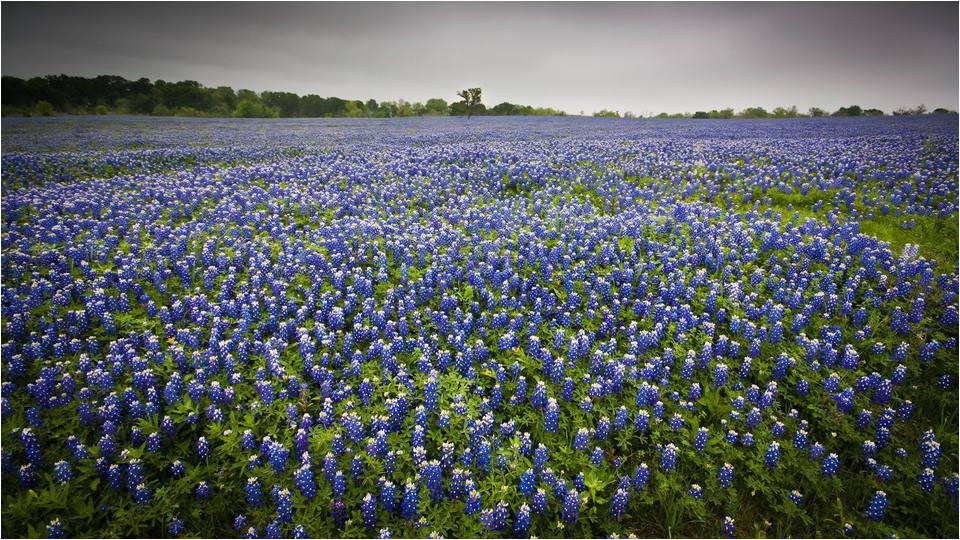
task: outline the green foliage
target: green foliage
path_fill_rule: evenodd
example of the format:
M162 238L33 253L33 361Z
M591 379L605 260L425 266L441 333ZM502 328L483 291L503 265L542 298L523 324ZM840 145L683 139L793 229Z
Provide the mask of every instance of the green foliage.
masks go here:
M246 99L238 103L237 108L233 111L233 116L237 118L275 118L279 116L278 112L260 102Z
M737 114L737 118L767 118L770 114L762 107L749 107L744 109Z
M505 116L565 116L566 112L550 108L537 108L527 105L519 105L507 102L503 102L486 111L488 115Z
M169 108L162 104L157 104L153 109L151 113L152 116L172 116L172 112Z
M443 98L432 98L427 101L424 110L424 114L429 115L447 115L449 112L449 105Z
M615 118L619 118L620 116L619 112L607 110L608 109L603 109L599 111L592 114L595 117L602 117Z
M468 89L462 90L457 93L461 100L458 104L463 106L457 108L458 111L463 111L468 118L482 110L481 108L481 88L470 88ZM451 107L451 113L454 111Z
M121 114L167 116L242 117L370 117L376 118L488 114L480 99L480 88L467 89L468 101L451 104L441 98L431 98L424 103L404 101L348 100L337 97L324 97L314 94L301 96L291 92L269 91L258 93L248 89L235 90L229 86L206 87L195 81L170 82L159 80L153 82L145 78L132 81L116 76L100 76L92 78L59 75L25 79L9 76L2 77L3 115L47 116L55 114ZM499 111L493 114L564 116L563 110L507 104L509 112Z
M835 111L832 116L863 116L863 111L861 107L857 105L852 105L848 107L842 107Z
M450 103L441 98L431 98L424 102L411 103L404 100L378 102L372 98L365 102L311 94L300 96L292 92L266 91L259 93L245 89L235 90L227 86L208 88L195 81L170 82L143 78L133 81L117 76L103 75L91 78L61 75L25 79L9 76L2 77L2 115L48 116L55 114L125 114L163 116L183 116L234 117L248 115L274 117L367 117L380 118L422 116L462 116L485 115L508 116L562 116L567 113L556 109L503 102L489 109L481 102L481 88L470 88L457 93L461 101ZM794 107L781 107L769 112L762 107L748 107L737 113L731 108L690 113L660 113L654 118L689 118L703 119L820 117L831 115L820 107L811 107L805 116ZM885 114L882 110L853 105L839 108L832 116L872 116ZM592 114L596 117L637 117L632 113L603 109ZM920 105L913 108L898 108L893 115L912 115L927 114L927 107ZM957 114L951 110L939 106L931 114ZM241 105L243 101L254 103L258 106Z
M775 118L795 118L799 116L799 114L796 106L792 106L788 108L780 106L775 108L772 115Z
M47 101L42 100L37 102L32 111L34 116L53 116L56 112L52 104Z
M903 107L897 109L892 113L896 116L903 115L922 115L926 113L927 109L925 105L921 104L913 108L909 108Z

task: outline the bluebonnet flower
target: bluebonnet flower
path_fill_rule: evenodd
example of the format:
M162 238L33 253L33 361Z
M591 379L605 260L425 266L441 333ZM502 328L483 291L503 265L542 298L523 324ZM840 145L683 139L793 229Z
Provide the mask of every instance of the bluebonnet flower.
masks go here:
M933 469L935 470L939 465L940 457L942 453L941 445L938 441L931 439L927 439L920 443L921 459L921 463L924 467Z
M599 466L603 464L604 458L603 450L597 445L591 453L591 463L596 466Z
M729 516L725 516L725 517L722 523L722 533L723 537L728 538L734 538L736 531L735 520Z
M209 443L205 437L200 437L197 442L197 453L201 460L205 460L209 459L211 451Z
M442 468L437 460L432 460L425 465L422 472L422 476L429 491L430 500L435 502L443 499Z
M279 539L283 538L283 532L282 523L278 520L274 520L267 524L265 528L265 538L270 539Z
M307 500L311 500L317 493L317 487L313 477L313 472L307 464L294 471L294 482L297 488L300 492ZM343 488L337 489L337 479L339 476L342 487L342 475L338 470L337 476L335 476L333 484L333 495L337 497L343 495Z
M619 519L624 513L629 500L629 492L622 488L618 488L611 500L609 510L610 515L615 519Z
M568 524L575 524L578 520L580 509L580 501L579 494L574 488L567 491L562 503L561 514L564 521Z
M396 508L397 493L395 484L389 480L384 480L381 485L380 498L380 502L386 512L393 512Z
M717 388L722 387L726 385L729 372L729 368L723 363L718 363L714 366L713 377L713 386Z
M824 460L821 467L821 474L825 476L831 477L835 475L839 469L840 463L838 456L834 453L830 453Z
M698 430L694 440L694 448L699 452L704 452L710 437L708 429L704 427L698 428Z
M175 516L171 518L167 531L171 536L176 537L180 535L185 527L184 521L178 517Z
M958 482L960 482L960 476L956 473L954 473L941 479L941 482L943 486L946 493L950 495L956 500L958 497Z
M47 537L53 539L64 538L65 534L64 533L63 525L59 518L55 518L47 524L46 529Z
M826 453L826 449L822 444L818 442L814 442L811 446L809 451L810 453L810 459L816 461Z
M527 536L529 532L531 520L531 511L530 506L526 503L522 503L516 513L514 521L513 532L516 536L522 538Z
M865 512L867 519L874 522L878 522L882 521L886 514L889 504L885 492L881 491L876 491L870 500L867 508Z
M731 429L732 430L728 430L724 438L727 443L733 445L739 441L739 437L737 432Z
M549 459L549 453L547 447L540 443L534 451L534 457L533 462L534 466L534 470L538 471L542 471L546 466Z
M726 462L720 469L717 475L717 477L720 483L721 487L726 488L731 488L734 474L734 469L732 465Z
M536 488L536 475L533 469L527 469L521 476L519 483L518 489L526 498L532 495Z
M641 463L635 472L633 478L633 486L636 491L641 492L645 490L649 479L649 468L645 463Z
M534 514L540 515L546 512L547 508L547 492L542 488L538 488L534 494L531 501L531 508Z
M672 443L665 446L662 451L661 460L661 470L668 474L676 467L677 449Z
M148 503L151 497L151 493L149 489L145 484L141 483L135 487L133 495L134 500L136 504L140 505L144 505Z
M932 492L934 487L935 481L935 475L933 470L929 468L925 468L919 475L917 482L923 491L928 492Z
M554 432L557 430L559 417L559 408L555 399L551 398L548 401L544 418L544 430L547 432Z
M367 530L372 530L375 528L378 521L377 508L376 509L377 499L373 494L368 492L361 501L361 513L364 524Z
M262 485L256 476L247 479L247 485L245 489L245 499L248 504L253 507L257 507L261 505L263 501Z
M893 470L889 466L878 464L875 468L875 474L878 480L882 482L887 482L891 480L893 476Z
M206 481L200 481L195 489L195 494L197 498L202 499L208 499L212 496L211 489L209 485Z
M637 414L634 426L637 431L641 433L645 432L648 429L650 416L648 412L644 409L640 409Z
M778 442L774 441L769 444L766 451L765 456L765 463L768 467L775 468L779 464L780 456L780 446Z
M587 450L587 446L589 442L590 438L590 431L586 428L580 428L576 434L574 438L573 447L574 450Z
M403 518L409 521L419 516L419 491L416 485L409 480L408 480L405 486L402 498L402 514Z
M276 511L279 521L287 523L292 522L293 512L293 505L290 491L286 489L281 489L276 492L275 497Z
M73 477L73 473L69 462L61 460L54 464L54 477L56 482L62 484L69 482Z
M479 520L485 529L489 531L501 531L506 530L509 508L504 501L499 501L493 509L487 509L482 511Z
M469 515L473 515L479 513L482 508L482 500L478 491L474 489L469 491L465 505L464 512Z

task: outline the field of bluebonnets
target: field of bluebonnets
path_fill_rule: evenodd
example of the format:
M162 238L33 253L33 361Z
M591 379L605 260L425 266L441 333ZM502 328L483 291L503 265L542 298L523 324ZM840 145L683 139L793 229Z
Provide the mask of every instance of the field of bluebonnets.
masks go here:
M2 536L426 537L785 536L958 536L957 248L958 144L956 116L756 121L664 121L575 118L256 121L168 119L4 119L2 183Z

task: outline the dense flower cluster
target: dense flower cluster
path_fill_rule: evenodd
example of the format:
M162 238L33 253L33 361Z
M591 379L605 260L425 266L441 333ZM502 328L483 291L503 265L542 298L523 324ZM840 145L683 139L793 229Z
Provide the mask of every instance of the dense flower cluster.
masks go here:
M717 123L530 119L265 122L158 120L147 129L132 120L88 120L80 141L61 119L4 120L2 306L3 533L96 536L119 530L161 536L331 537L390 536L597 536L651 532L648 516L665 515L709 529L669 532L733 537L737 531L764 536L837 536L841 522L868 536L956 536L956 403L958 283L955 256L957 205L957 124L950 116L929 118L825 119ZM715 513L744 507L740 486L758 486L749 517ZM807 512L816 522L779 516L783 512ZM77 504L51 502L67 489Z

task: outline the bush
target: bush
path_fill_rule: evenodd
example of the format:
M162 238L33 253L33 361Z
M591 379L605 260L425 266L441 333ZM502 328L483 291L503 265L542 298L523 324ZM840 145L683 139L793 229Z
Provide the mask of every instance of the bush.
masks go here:
M52 116L56 114L56 111L54 107L51 103L47 101L42 100L37 102L33 109L32 114L35 116Z
M256 101L250 100L241 100L238 104L232 116L236 118L277 118L279 115L277 111L262 104Z

